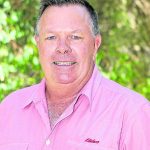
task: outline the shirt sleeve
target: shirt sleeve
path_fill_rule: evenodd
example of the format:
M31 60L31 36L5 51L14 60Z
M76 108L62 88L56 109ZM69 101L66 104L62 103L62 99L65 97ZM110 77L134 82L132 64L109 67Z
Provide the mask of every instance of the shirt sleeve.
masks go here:
M122 144L120 150L150 150L150 104L148 103L146 104L145 104L131 117L129 121L126 125L127 126L125 131Z

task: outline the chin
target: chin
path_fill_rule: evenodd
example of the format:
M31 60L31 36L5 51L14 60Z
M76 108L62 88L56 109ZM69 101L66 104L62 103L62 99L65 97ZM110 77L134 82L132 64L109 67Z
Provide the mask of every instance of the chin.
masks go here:
M68 84L72 83L77 79L74 77L69 76L65 75L62 75L56 78L56 82L60 84Z

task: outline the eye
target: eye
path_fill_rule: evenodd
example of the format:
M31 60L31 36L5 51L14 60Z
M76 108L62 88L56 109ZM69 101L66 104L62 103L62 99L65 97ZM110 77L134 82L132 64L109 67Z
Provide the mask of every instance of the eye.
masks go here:
M75 40L79 40L83 38L82 37L77 35L71 35L71 39Z
M56 39L56 36L49 36L44 39L48 40L52 40Z

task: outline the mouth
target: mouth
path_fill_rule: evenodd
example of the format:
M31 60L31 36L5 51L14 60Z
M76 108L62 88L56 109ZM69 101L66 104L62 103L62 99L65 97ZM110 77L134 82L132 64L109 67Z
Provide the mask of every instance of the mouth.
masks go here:
M54 65L61 66L71 66L77 63L78 62L66 61L57 61L53 62Z

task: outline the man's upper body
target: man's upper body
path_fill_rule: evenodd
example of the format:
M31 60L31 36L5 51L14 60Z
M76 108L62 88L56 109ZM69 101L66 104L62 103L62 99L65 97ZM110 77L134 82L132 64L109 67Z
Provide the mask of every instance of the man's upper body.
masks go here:
M123 87L116 83L101 76L96 67L91 78L80 92L72 103L62 114L55 124L53 128L50 128L50 124L48 114L48 110L46 102L45 89L45 79L43 79L41 83L15 92L10 95L4 100L0 106L0 150L150 150L150 104L142 96Z
M0 150L51 150L108 150L146 150L150 149L149 141L150 129L148 125L150 121L150 103L141 96L101 76L95 66L95 56L101 43L101 37L98 30L98 22L96 13L90 4L85 0L42 0L40 14L37 24L35 38L39 52L39 58L45 78L40 84L20 90L11 94L4 100L0 106Z

